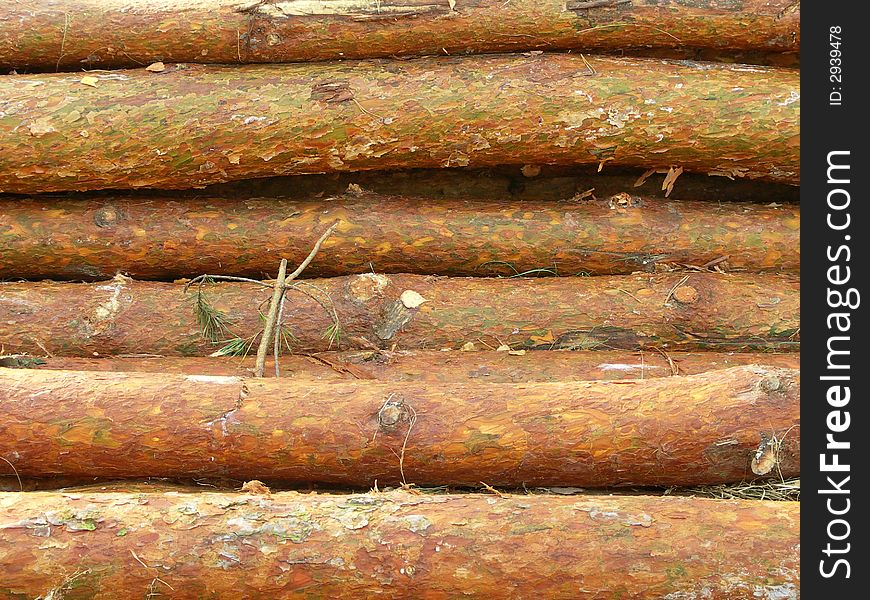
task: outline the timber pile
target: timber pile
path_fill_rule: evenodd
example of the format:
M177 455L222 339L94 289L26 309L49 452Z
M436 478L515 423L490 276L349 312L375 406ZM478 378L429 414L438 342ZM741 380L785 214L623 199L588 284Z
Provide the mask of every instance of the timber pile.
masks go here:
M800 476L799 143L799 3L788 1L617 0L513 2L500 0L11 0L0 12L0 118L0 594L45 598L258 597L714 598L799 598L798 503L691 497L701 489L794 484Z

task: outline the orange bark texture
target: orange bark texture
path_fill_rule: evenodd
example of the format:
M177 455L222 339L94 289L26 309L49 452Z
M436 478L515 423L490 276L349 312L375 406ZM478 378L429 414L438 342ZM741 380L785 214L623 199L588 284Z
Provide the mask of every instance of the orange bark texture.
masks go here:
M533 3L498 0L376 0L275 1L239 0L6 0L0 12L0 64L3 68L69 70L132 67L157 61L219 63L280 62L414 55L573 49L613 51L705 49L726 57L728 53L798 53L800 45L800 5L790 0L747 0L723 2L704 0L605 1L537 0Z
M487 167L502 164L602 165L646 168L675 166L690 171L794 184L799 182L800 79L798 70L650 59L612 58L550 53L545 54L355 61L308 64L227 66L171 65L158 74L144 69L74 74L12 75L0 80L5 116L0 121L0 150L5 166L0 172L0 191L10 193L139 188L188 188L241 179L295 174L453 166Z
M540 496L528 495L415 495L402 492L338 495L276 493L268 496L225 493L0 493L0 530L6 542L0 549L0 592L11 597L130 599L156 594L174 598L344 598L447 599L460 595L479 598L557 598L590 600L712 597L723 600L799 597L799 507L797 502L734 501L679 497Z
M275 255L300 264L322 232L338 220L336 232L324 243L318 259L305 273L306 277L347 275L366 271L469 276L510 275L530 271L551 274L624 274L665 269L675 264L702 266L713 261L730 271L798 272L800 264L800 206L658 200L624 193L607 198L569 202L529 202L505 198L489 200L439 200L379 195L354 188L341 196L303 200L254 198L241 200L237 198L110 197L52 199L49 211L43 198L0 200L0 278L101 280L121 272L138 279L178 279L207 271L217 274L258 277L275 269Z
M288 290L284 313L287 342L295 351L307 352L334 349L438 349L482 342L521 348L614 349L658 348L673 350L799 350L799 279L788 275L729 275L691 272L648 275L523 279L501 278L457 278L372 274L295 282L308 296L297 290ZM7 352L83 356L120 354L209 355L222 348L227 338L254 341L262 329L261 307L270 298L272 290L246 283L222 283L204 286L207 301L224 315L225 328L212 340L204 337L195 310L195 287L185 292L182 283L139 282L119 276L110 281L92 284L42 282L0 283L0 339ZM340 323L337 335L329 336L333 310Z
M477 485L479 481L505 486L550 485L606 487L624 485L664 486L727 483L753 477L752 459L773 440L777 468L759 474L789 477L799 475L799 373L794 370L752 365L687 376L600 382L568 382L531 384L376 382L315 382L297 379L251 379L223 376L10 369L0 370L0 401L6 408L0 427L0 456L8 457L21 476L168 477L203 477L252 478L298 484L309 482L354 487L411 482L423 485Z

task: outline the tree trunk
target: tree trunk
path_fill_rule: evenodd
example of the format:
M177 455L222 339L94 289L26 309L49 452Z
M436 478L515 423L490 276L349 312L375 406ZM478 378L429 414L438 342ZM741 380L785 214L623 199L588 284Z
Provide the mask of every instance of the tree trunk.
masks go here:
M665 377L675 374L688 375L735 366L756 364L799 369L799 353L774 354L701 352L697 353L672 353L616 351L576 352L540 352L512 353L487 351L482 344L478 344L483 351L466 352L418 351L381 351L329 352L312 355L288 355L280 358L282 376L301 379L332 380L354 379L440 383L477 381L491 383L554 382L593 380L618 380L640 378ZM250 376L253 370L253 357L196 357L176 358L129 356L106 358L75 358L63 357L39 359L44 365L33 365L33 357L8 357L6 365L0 358L0 365L9 367L121 372L125 371L195 375ZM266 376L274 376L273 369L267 369Z
M140 70L5 77L0 83L0 108L7 114L0 122L4 167L0 173L0 192L21 193L108 188L185 188L232 180L275 175L419 167L488 166L499 164L609 164L651 168L672 165L695 171L794 183L799 181L799 75L798 70L552 54L536 56L505 56L232 67L173 65L159 73Z
M717 205L705 202L674 202L640 198L624 193L606 200L569 203L532 203L525 201L457 201L383 196L359 190L326 200L234 199L204 198L179 200L168 197L52 200L50 212L42 199L0 201L0 278L102 280L121 272L140 279L176 279L201 272L258 277L275 269L275 256L286 257L292 265L302 263L315 240L336 220L341 223L305 276L347 275L373 269L377 272L452 275L510 275L544 268L551 274L620 274L659 270L674 263L700 266L719 259L729 271L799 271L800 206L775 207L747 204Z
M70 494L35 492L0 494L0 523L6 547L0 551L0 593L30 597L144 598L152 593L174 598L450 598L458 595L480 598L563 598L597 600L618 597L638 599L710 597L724 600L756 597L797 599L799 595L799 505L795 502L735 501L674 497L417 495L402 492L341 495L278 493L267 496L218 493L180 494Z
M403 349L459 348L467 343L508 345L514 348L627 349L662 347L671 350L795 350L799 348L799 279L780 275L729 275L691 272L650 275L523 279L497 278L445 278L410 275L369 274L294 282L318 301L295 290L288 291L283 323L296 351L325 351L336 345L348 349L396 348ZM185 294L182 283L138 282L119 276L111 281L94 284L40 282L0 284L0 337L8 353L22 352L74 356L123 354L208 355L219 349L227 338L254 339L263 328L258 308L272 291L249 284L229 283L204 286L207 300L230 322L214 342L203 337L194 306L195 287ZM327 338L333 306L340 323L339 340ZM426 301L414 302L414 291Z
M252 478L296 484L308 482L345 486L368 486L406 481L424 485L475 486L482 480L493 485L519 487L524 484L602 487L626 485L663 486L726 483L764 475L791 477L799 475L799 371L770 367L746 366L689 376L615 382L571 382L526 384L450 383L434 386L423 383L335 382L317 384L309 380L267 380L220 376L7 369L0 371L0 402L5 408L0 427L0 455L8 458L21 476L166 477L207 477ZM750 468L759 448L775 442L765 468Z
M183 3L173 0L14 0L0 11L0 68L61 69L132 67L155 62L263 63L414 55L573 49L617 51L654 48L680 49L701 48L719 51L798 52L800 44L800 7L790 0L748 0L738 3L712 3L702 0L658 0L651 2L537 0L533 3L498 0L461 0L452 7L448 0L348 0L261 2L246 0L205 0Z

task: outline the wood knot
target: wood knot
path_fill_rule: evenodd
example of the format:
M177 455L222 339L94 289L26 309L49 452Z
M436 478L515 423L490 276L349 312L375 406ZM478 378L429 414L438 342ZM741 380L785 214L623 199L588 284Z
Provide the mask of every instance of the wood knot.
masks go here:
M759 383L759 388L766 392L775 392L781 390L783 386L782 382L778 376L774 375L768 375L763 377Z
M393 400L391 396L383 405L378 412L378 423L380 428L388 431L394 429L401 420L405 411L404 400Z
M93 220L96 225L101 228L108 228L116 225L120 218L118 211L113 207L107 206L98 210L94 215Z
M683 304L690 304L696 302L698 299L698 292L694 287L686 285L687 286L681 286L675 289L673 293L674 299Z

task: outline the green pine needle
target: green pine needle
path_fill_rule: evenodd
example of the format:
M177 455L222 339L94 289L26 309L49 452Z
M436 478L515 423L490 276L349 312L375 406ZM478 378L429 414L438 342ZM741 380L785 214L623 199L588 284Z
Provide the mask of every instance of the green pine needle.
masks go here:
M210 355L213 357L228 356L246 357L249 353L257 336L253 336L247 340L239 337L229 339L222 342L225 345Z
M340 344L342 332L339 324L336 322L329 326L326 330L323 337L329 341L329 347L331 348L333 344L338 345Z

